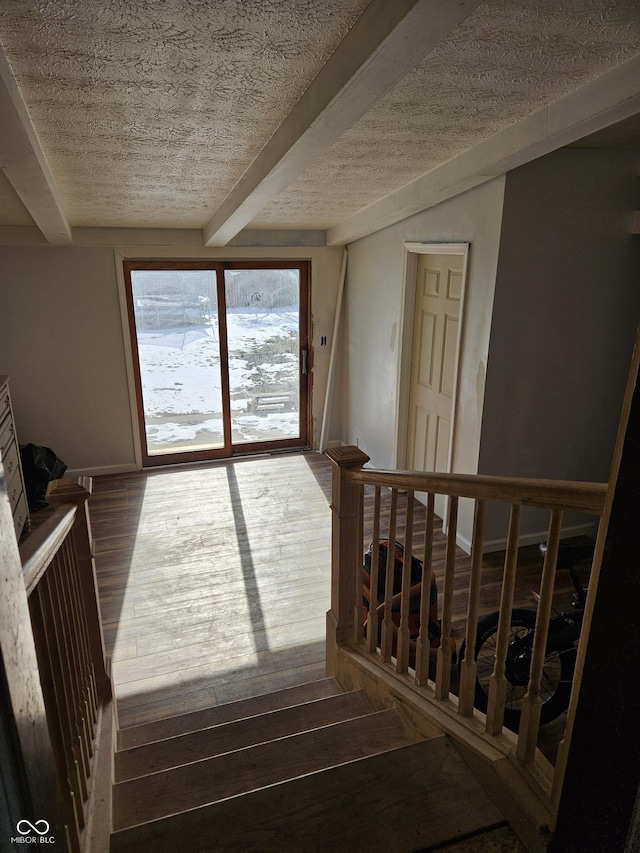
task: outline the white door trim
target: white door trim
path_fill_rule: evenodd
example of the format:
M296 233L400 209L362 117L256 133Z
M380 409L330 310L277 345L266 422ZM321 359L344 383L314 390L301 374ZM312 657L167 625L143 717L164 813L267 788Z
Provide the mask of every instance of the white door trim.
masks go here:
M467 255L470 243L440 243L418 242L406 242L404 245L405 252L416 254L435 254L458 255Z
M456 428L457 399L461 359L460 356L465 324L465 302L470 243L466 242L447 243L443 242L406 242L404 246L403 267L403 283L402 300L400 316L401 320L397 364L397 384L398 392L397 401L395 447L395 466L401 470L407 467L407 441L409 400L413 336L418 260L419 254L463 255L462 285L457 345L457 357L454 375L451 427L447 465L447 472L451 471L453 457Z
M130 418L136 470L142 470L143 466L142 448L139 431L136 427L138 422L138 413L135 386L135 377L134 358L131 344L124 272L124 262L127 256L116 248L114 253L120 311L123 337L125 360L127 374Z

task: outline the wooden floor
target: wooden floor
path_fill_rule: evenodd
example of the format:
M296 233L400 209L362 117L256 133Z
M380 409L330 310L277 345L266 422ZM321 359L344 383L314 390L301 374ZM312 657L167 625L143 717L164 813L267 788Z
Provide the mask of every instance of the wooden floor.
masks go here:
M90 506L107 652L112 658L120 725L125 727L318 679L324 676L325 615L330 603L330 462L316 453L297 453L96 478ZM542 563L535 547L521 550L515 605L531 606L530 591L538 586ZM486 557L481 605L486 612L496 609L502 571L503 554ZM470 559L460 551L457 563L454 622L458 641L462 636ZM434 567L441 591L445 539L439 535ZM565 578L560 576L557 588L558 604L565 607L571 598ZM424 508L417 507L414 552L419 555Z

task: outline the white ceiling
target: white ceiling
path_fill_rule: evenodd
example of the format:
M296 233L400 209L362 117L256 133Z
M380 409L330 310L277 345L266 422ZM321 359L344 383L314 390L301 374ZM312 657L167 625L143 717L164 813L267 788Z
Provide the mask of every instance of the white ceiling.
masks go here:
M635 144L637 121L622 141L603 130L640 113L640 5L638 0L257 0L0 0L0 229L34 229L51 244L70 244L87 228L191 229L208 245L224 245L244 229L307 229L326 232L327 243L340 243L358 237L554 149L595 133L584 145Z

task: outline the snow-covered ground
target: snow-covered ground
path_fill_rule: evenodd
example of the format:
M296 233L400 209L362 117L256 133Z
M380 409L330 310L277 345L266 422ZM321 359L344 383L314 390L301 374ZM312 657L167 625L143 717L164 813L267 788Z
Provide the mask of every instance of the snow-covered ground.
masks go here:
M171 328L167 330L138 330L138 338L147 438L150 452L170 452L183 448L222 446L222 397L218 333L214 323ZM299 436L298 393L298 313L295 308L260 311L248 308L228 310L227 317L230 389L233 441L238 443ZM253 411L256 394L278 392L291 396L296 402L294 409L268 407Z

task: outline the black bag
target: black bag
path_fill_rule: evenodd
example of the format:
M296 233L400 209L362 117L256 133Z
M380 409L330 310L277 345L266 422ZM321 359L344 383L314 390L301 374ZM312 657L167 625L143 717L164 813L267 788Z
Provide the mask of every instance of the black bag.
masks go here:
M383 602L385 595L386 573L388 540L381 540L379 544L378 567L377 596L378 602ZM395 552L393 586L393 594L400 592L402 587L402 577L404 565L404 550L402 544L395 542ZM411 560L410 586L419 583L422 579L422 562L412 555ZM372 542L364 556L364 569L371 576L371 564L373 549ZM410 612L419 612L420 606L419 598L412 598L410 602Z
M20 445L20 453L29 511L34 512L46 508L48 505L45 499L47 489L49 482L61 478L64 474L67 468L66 464L60 460L50 448L31 444Z
M437 648L440 642L441 634L441 627L437 617L437 603L438 593L434 575L432 571L430 580L429 595L429 608L428 635L433 648ZM380 540L379 544L377 598L379 603L384 602L388 540ZM395 549L393 591L394 595L401 591L404 560L404 550L401 543L395 542ZM410 598L409 605L409 613L414 615L410 620L410 627L413 618L413 636L417 637L419 629L419 623L414 614L420 614L421 602L421 596L417 595ZM422 581L422 562L416 557L412 555L411 560L410 585L413 586ZM363 568L366 573L371 575L371 565L373 550L373 542L365 553ZM401 609L398 603L393 609L396 613ZM368 608L368 602L363 597L363 605Z

